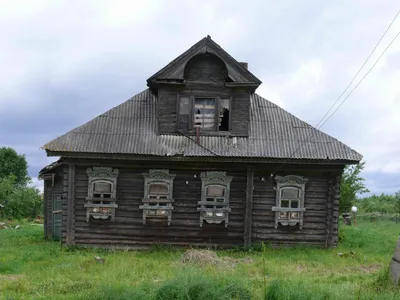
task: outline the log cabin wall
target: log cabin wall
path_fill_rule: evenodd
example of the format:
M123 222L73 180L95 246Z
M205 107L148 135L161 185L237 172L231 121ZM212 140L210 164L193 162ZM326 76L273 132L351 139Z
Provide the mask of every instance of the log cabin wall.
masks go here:
M126 248L146 248L156 244L209 246L230 247L243 245L244 225L244 215L246 191L246 183L247 175L246 166L242 165L233 167L226 164L184 164L172 163L168 164L145 162L139 164L130 162L120 163L113 162L107 163L87 163L76 165L74 215L74 244L79 245L87 245L101 247ZM86 173L87 168L100 165L119 169L117 184L117 201L118 207L115 212L115 221L90 219L90 223L86 221L86 209L84 205L88 192L88 177ZM224 224L209 224L204 221L202 229L200 225L200 214L197 210L201 192L201 185L200 172L213 171L226 171L228 176L233 176L230 188L231 193L230 202L229 224L226 228ZM176 175L173 184L173 194L174 200L171 225L167 226L167 221L147 218L146 225L142 223L142 210L138 208L142 204L142 199L144 195L144 178L142 174L154 169L169 169L170 173Z
M293 166L289 166L287 170L281 175L294 175L303 176L308 179L305 188L304 206L306 210L303 219L303 227L300 231L299 227L280 226L275 230L275 214L271 211L276 202L276 183L270 176L271 172L267 168L263 169L259 168L255 170L254 183L252 213L252 244L266 242L276 245L286 244L288 245L299 244L316 245L326 247L332 247L337 245L338 237L338 220L340 176L344 166L332 167L327 166L313 167L314 166L303 167L299 166L297 169ZM264 181L260 180L264 177Z

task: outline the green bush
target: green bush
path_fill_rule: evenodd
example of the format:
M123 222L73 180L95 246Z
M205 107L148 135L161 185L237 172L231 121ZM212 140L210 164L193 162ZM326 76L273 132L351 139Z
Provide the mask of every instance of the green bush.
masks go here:
M360 210L360 211L369 213L376 212L393 214L394 213L400 213L400 193L396 193L395 195L389 195L383 194L379 195L374 195L364 198L358 199L356 204Z
M29 218L33 218L43 213L43 200L38 189L32 187L22 186L16 184L14 175L7 176L9 177L0 178L0 203L4 206L1 210L1 214L0 217L4 218L9 217L16 219Z

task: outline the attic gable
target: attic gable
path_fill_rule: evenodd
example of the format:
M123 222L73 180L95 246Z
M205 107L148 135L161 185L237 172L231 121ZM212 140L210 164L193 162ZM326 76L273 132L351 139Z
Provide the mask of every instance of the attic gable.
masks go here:
M238 62L208 36L207 36L194 45L163 68L148 79L147 83L149 87L153 87L157 83L175 83L185 84L185 69L188 63L201 54L208 54L218 58L224 63L227 71L227 76L225 84L227 86L250 86L256 88L261 84L261 81L246 68L246 64Z

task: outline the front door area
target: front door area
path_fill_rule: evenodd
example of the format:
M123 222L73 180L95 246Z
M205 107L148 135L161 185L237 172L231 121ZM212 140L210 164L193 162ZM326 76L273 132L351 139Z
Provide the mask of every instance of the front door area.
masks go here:
M53 238L57 240L61 240L62 217L62 194L53 194L53 208L52 212L53 216Z

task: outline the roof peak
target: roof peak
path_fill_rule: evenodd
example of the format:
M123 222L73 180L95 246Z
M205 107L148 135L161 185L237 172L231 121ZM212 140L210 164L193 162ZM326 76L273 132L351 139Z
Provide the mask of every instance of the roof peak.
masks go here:
M163 83L172 82L178 82L183 84L185 83L184 72L186 64L195 56L206 53L214 54L224 62L228 70L228 77L233 82L239 83L243 85L249 84L249 86L258 87L262 82L254 75L242 64L234 58L212 39L210 35L208 35L196 43L191 47L173 60L163 68L149 78L147 82L150 87L156 83L165 82Z

